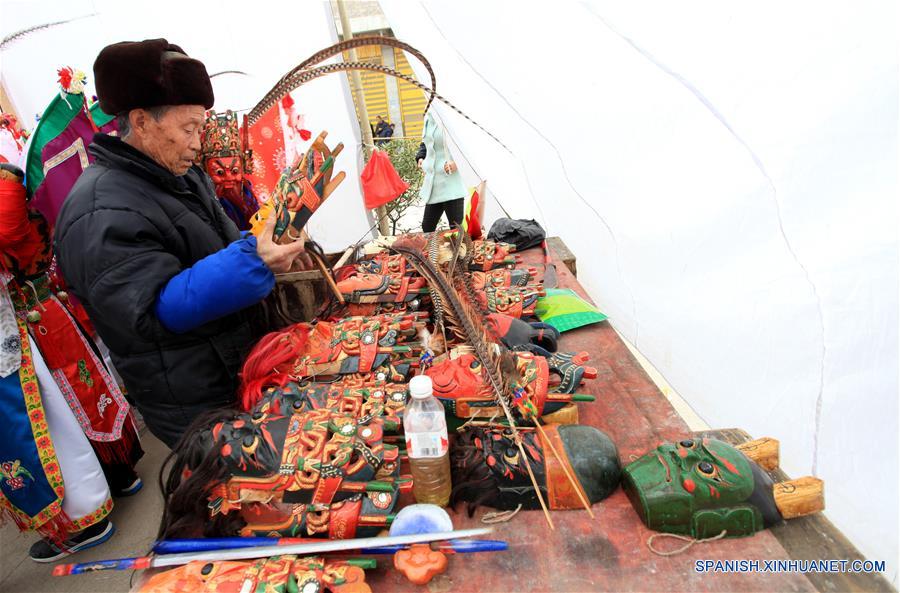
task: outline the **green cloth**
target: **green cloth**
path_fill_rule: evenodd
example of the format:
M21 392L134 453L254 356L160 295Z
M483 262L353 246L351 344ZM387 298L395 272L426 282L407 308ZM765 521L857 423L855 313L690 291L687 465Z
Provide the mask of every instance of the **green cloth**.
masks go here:
M546 289L546 295L538 299L535 311L536 316L542 321L562 332L606 320L607 316L597 310L594 306L587 302L570 289Z
M80 94L73 94L61 91L51 101L38 123L32 137L27 156L26 165L26 182L29 195L33 194L44 178L42 151L43 147L68 128L73 119L80 113L84 105L84 96ZM95 102L89 109L93 120L98 127L102 127L114 118L99 109L99 102Z

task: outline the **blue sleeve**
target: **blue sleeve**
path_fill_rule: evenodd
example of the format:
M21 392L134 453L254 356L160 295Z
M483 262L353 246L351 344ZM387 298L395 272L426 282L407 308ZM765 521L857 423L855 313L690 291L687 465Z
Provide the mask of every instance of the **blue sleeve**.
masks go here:
M256 253L256 237L246 236L232 243L222 250L204 258L171 278L161 291L155 305L156 316L166 329L174 333L185 333L213 320L229 315L260 301L270 293L275 283L274 275Z

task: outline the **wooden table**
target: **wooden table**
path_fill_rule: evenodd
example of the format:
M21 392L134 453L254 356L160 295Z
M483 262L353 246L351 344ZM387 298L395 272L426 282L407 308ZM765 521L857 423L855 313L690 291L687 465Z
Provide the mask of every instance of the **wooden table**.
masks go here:
M796 591L893 590L883 577L871 575L816 575L811 578L799 573L735 573L701 574L695 571L695 560L757 560L802 558L835 559L861 557L831 525L841 542L822 536L830 525L824 517L806 517L750 537L699 544L678 555L665 557L652 553L645 543L652 533L643 524L621 489L593 507L594 520L584 510L551 512L556 529L549 529L541 511L523 511L507 523L496 525L492 538L508 540L510 548L507 552L461 555L450 558L450 568L426 587L433 593L452 591ZM562 334L560 351L588 351L599 376L578 391L595 395L597 402L579 404L580 423L595 426L608 434L616 444L623 464L665 441L679 440L692 432L644 371L607 321ZM391 569L379 568L366 576L374 591L422 591ZM560 287L575 289L582 297L589 298L565 264L557 266ZM479 517L492 509L480 509L472 519L461 510L451 514L458 529L480 526ZM525 264L541 268L541 250L533 249L522 253ZM747 435L730 434L731 440L743 440Z

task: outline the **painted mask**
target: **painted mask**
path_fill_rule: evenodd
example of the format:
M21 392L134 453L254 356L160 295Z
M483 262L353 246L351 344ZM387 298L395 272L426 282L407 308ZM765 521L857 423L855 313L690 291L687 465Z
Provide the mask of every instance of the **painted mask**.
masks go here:
M299 558L293 555L282 555L247 561L193 561L188 564L154 574L138 589L138 593L180 593L186 591L201 593L240 593L244 591L259 591L313 593L328 591L335 593L372 593L366 581L363 569L339 560L326 560L320 557L307 557Z
M206 171L212 180L216 190L216 195L224 198L235 199L240 196L243 180L242 165L240 157L220 157L217 156L206 159L205 164Z
M425 278L361 273L354 273L338 281L337 286L348 305L349 312L354 316L361 315L369 316L388 312L395 313L420 310L423 300L429 296Z
M475 271L469 274L474 288L480 290L493 287L494 288L517 286L522 287L534 284L533 279L536 277L537 271L533 266L526 269L514 269L502 268L484 272Z
M596 378L596 370L582 365L587 361L586 354L556 353L550 359L528 352L511 352L518 376L514 390L519 391L513 402L517 411L524 416L540 416L553 413L572 401L594 401L591 396L572 396L583 378ZM435 396L441 401L450 415L458 418L487 417L502 412L495 402L492 391L480 362L474 354L459 349L441 357L425 372L432 379ZM563 379L551 387L550 378L551 371Z
M357 272L362 273L397 276L405 276L412 275L416 272L407 262L405 256L398 254L378 253L366 259L361 260L354 265Z
M593 504L609 496L619 484L621 472L617 449L606 434L590 426L574 425L548 425L543 428L545 437L532 428L519 428L525 452L543 495L550 509L583 509L577 493L565 474L566 470L574 477L586 499ZM520 503L524 509L540 509L539 503L511 428L470 427L459 435L451 451L451 471L453 487L450 505L460 502L468 502L470 515L479 504L503 510L515 509ZM546 437L563 459L559 461L547 448Z
M514 317L498 313L490 313L486 319L491 329L508 349L528 350L549 358L557 349L557 345L560 333L557 329L548 324L540 322L526 322Z
M218 422L182 444L183 450L177 450L173 470L182 480L167 490L167 501L207 499L208 505L205 511L195 504L184 506L167 504L163 528L168 537L176 537L180 529L198 531L196 525L202 525L204 535L211 537L258 534L266 535L354 537L358 529L371 528L369 535L388 525L399 494L412 486L410 478L400 475L398 446L384 443L384 419L383 415L352 416L325 407L286 415L273 415L258 411Z
M381 380L397 381L395 372L418 361L421 346L415 338L424 326L425 312L409 314L347 317L331 322L298 323L264 337L248 355L245 366L263 366L266 373L270 371L297 380L304 378L363 373L372 373L385 375Z
M780 522L783 518L774 498L773 481L759 466L734 447L718 440L706 438L686 438L678 442L661 444L654 450L626 466L623 471L623 485L632 503L646 525L653 530L702 538L715 537L725 530L730 537L749 535Z
M327 383L304 382L290 382L279 388L271 388L255 409L266 414L284 415L293 414L311 410L326 408L357 418L363 423L368 423L369 419L379 418L386 432L396 432L400 429L402 416L408 397L408 388L407 384L371 381L356 387L349 387Z
M201 131L201 151L199 156L207 172L213 180L218 196L223 197L239 196L244 175L252 173L252 151L244 149L236 114L229 110L222 114L210 109L206 115L204 126Z
M523 287L490 287L480 291L476 291L476 295L482 306L492 313L499 313L519 318L533 315L539 297L544 294L542 289L529 286Z

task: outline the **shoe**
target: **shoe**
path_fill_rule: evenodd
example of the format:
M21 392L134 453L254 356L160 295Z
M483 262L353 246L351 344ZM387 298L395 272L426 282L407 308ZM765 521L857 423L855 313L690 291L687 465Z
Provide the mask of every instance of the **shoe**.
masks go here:
M118 498L131 496L135 494L141 490L143 486L143 483L140 477L136 477L134 481L130 485L123 489L111 492L113 496Z
M105 519L85 529L65 542L65 551L46 540L41 540L32 545L29 552L29 557L34 561L40 563L48 563L53 562L80 551L103 543L109 539L115 531L113 524Z

